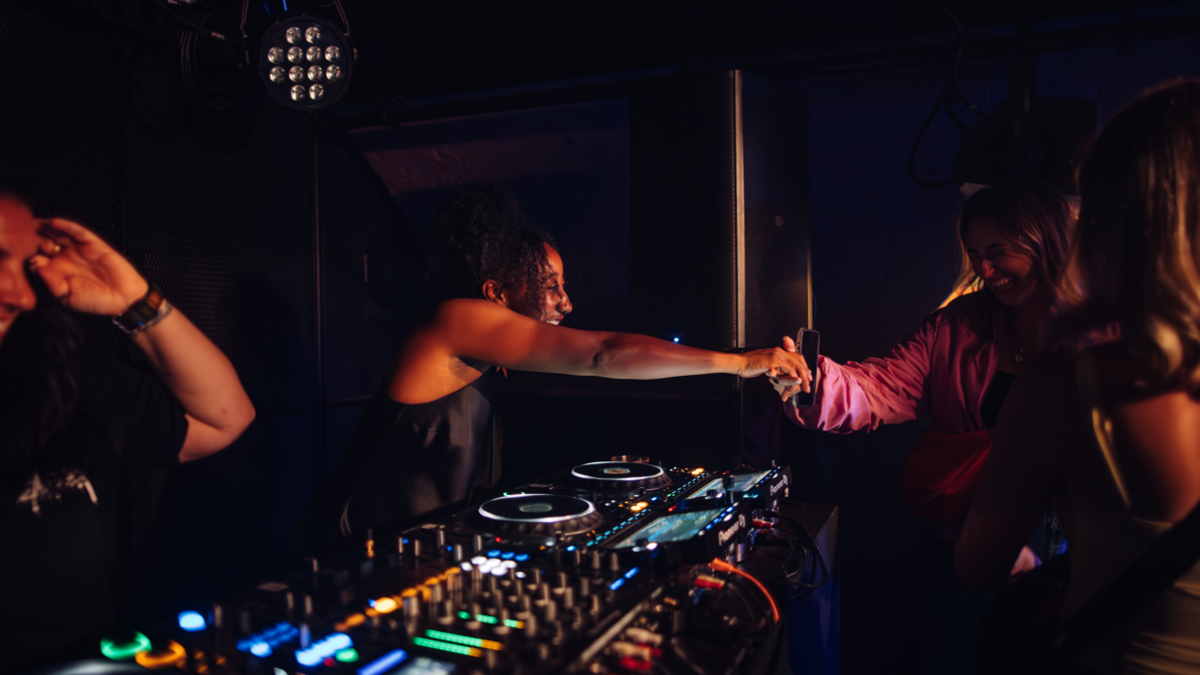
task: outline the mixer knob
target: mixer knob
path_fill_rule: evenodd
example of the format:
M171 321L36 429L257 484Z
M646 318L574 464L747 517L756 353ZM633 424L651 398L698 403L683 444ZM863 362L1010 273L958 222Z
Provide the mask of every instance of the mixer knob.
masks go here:
M443 525L438 525L434 532L434 544L439 553L444 553L446 549L445 529Z
M524 631L526 638L531 640L536 638L538 631L538 621L535 615L531 613L524 619Z
M582 576L579 580L579 595L584 598L590 594L590 579Z
M568 586L568 574L564 571L560 571L556 573L556 588L564 588Z
M442 602L444 598L444 590L441 584L437 583L429 587L430 597L429 602L435 604Z
M397 541L396 546L397 553L402 556L405 552L405 548L404 537L401 535L396 538Z
M593 574L599 574L602 564L601 553L598 551L592 551L589 557L590 559L590 566Z
M536 648L537 657L539 661L546 662L550 660L552 654L550 645L546 643L539 643Z
M519 597L517 605L519 613L526 614L530 612L532 607L532 598L526 594Z
M498 652L491 650L484 650L484 664L489 672L494 672L497 668L499 664L499 659Z
M483 540L481 535L477 534L472 536L472 554L479 554L483 549Z
M499 580L495 575L488 574L486 584L486 592L492 595L496 595L500 593Z
M590 603L589 612L593 615L597 615L601 612L603 601L599 595L590 595Z
M463 548L461 544L453 544L452 557L453 562L458 563L462 563L464 556L464 552Z
M549 601L544 606L544 618L547 623L551 623L557 620L557 605L553 601Z
M415 567L417 563L417 559L421 557L421 541L414 536L411 540L411 545L413 561Z
M403 598L403 612L404 618L408 621L415 621L419 618L420 606L419 596L414 595Z
M552 601L551 590L549 585L541 582L538 587L538 596L537 600L538 604L548 603Z
M573 588L567 585L563 590L562 600L563 608L568 609L573 608L575 603L575 592Z
M303 608L305 617L311 616L314 612L313 600L312 596L308 594L303 594Z
M315 574L319 573L320 569L320 565L317 558L311 558L307 559L311 566L311 573Z
M621 570L621 564L620 559L617 553L614 552L609 555L609 563L608 567L610 572L615 573L619 573Z
M448 625L454 622L455 618L455 612L453 603L449 600L445 600L438 604L437 608L437 612L435 620L442 625Z
M582 556L583 552L580 548L576 547L571 553L571 564L576 567L579 567L582 563Z
M213 603L213 629L221 629L223 626L223 607L217 603Z
M286 613L290 616L294 612L295 608L295 597L292 591L290 590L285 592L285 605Z
M251 632L251 626L250 613L244 609L239 612L239 628L242 635L249 635Z

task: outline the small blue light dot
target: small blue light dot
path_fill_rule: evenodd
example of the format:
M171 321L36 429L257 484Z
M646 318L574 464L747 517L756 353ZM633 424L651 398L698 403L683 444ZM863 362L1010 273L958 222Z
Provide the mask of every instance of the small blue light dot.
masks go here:
M497 549L498 550L491 550L487 552L487 557L493 558L498 557L501 555L501 551Z
M573 545L569 546L565 549L569 552L573 551L577 548Z
M674 337L673 340L674 343L679 343L680 340L679 337Z
M514 553L512 552L503 552L500 557L505 560L510 560L514 557Z
M273 651L271 646L264 642L256 642L250 646L250 652L254 655L260 657L265 657L270 655Z
M520 562L528 561L529 555L525 553L520 553L515 556L515 559ZM575 547L571 547L572 549Z

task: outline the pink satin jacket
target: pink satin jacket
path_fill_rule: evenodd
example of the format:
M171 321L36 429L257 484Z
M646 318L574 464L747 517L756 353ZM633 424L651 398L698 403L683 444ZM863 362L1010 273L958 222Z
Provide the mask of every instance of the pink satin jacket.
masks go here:
M943 433L958 434L981 430L980 405L997 368L998 351L994 340L968 359L963 356L980 341L966 324L963 309L978 301L978 296L971 294L959 298L927 317L920 329L906 337L884 358L870 358L861 363L851 362L840 365L822 356L818 358L819 378L815 405L809 409L784 405L788 418L804 428L840 433L875 429L880 425L909 421L931 413L933 429Z

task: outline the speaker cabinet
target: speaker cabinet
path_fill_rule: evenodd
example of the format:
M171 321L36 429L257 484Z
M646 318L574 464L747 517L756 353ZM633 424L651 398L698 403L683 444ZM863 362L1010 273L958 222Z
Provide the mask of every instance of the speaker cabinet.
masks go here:
M798 92L735 69L668 77L630 98L631 221L633 317L637 331L707 349L734 350L768 346L812 323L808 242L809 178L807 107Z

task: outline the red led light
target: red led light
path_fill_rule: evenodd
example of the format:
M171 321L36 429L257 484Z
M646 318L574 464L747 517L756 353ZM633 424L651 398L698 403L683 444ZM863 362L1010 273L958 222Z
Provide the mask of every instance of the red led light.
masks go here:
M496 537L495 540L497 543L501 543L503 541L501 537Z
M652 669L652 664L648 662L629 656L620 658L619 665L624 669L635 672L646 672Z
M333 657L326 657L323 662L323 665L330 667L337 665L337 663Z

